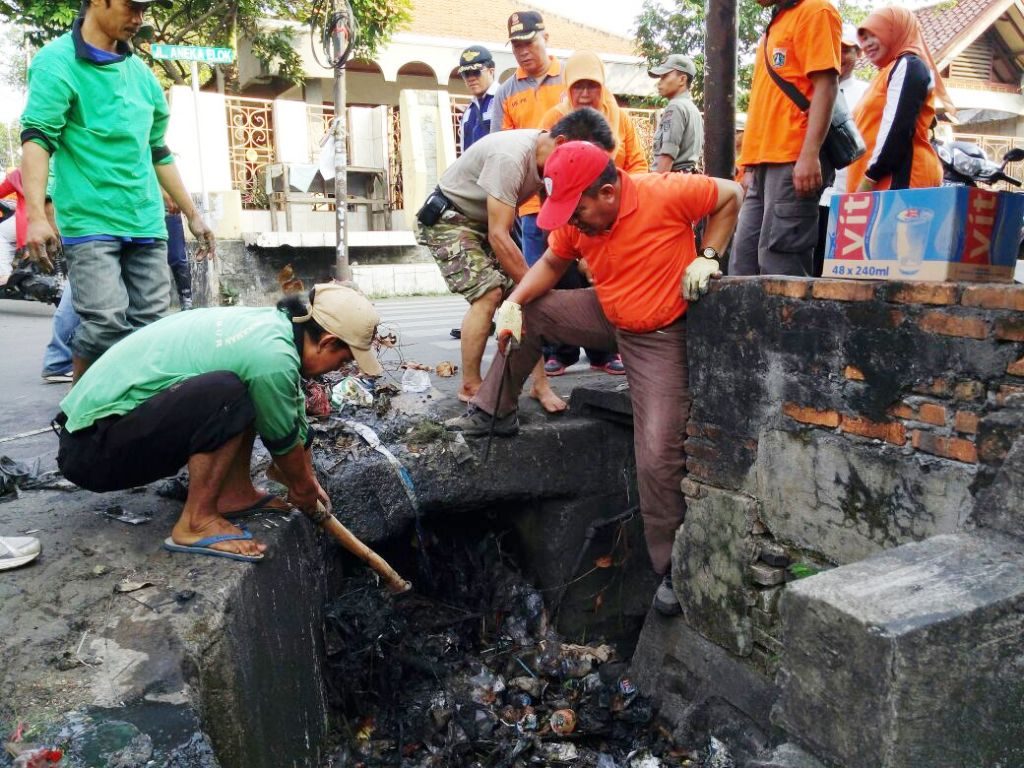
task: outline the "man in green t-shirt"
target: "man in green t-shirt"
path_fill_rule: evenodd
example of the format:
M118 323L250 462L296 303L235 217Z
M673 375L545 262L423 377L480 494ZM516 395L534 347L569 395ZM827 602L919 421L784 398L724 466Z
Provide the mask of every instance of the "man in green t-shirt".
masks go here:
M55 174L53 197L68 266L74 306L82 321L72 344L74 374L76 379L117 340L165 315L170 307L167 286L167 236L161 186L184 213L200 245L199 259L212 252L214 238L185 189L164 138L170 110L154 74L133 53L129 42L140 28L146 8L156 1L169 8L171 0L85 0L70 32L43 47L32 59L28 75L28 101L21 119L23 152L22 171L28 218L26 243L35 259L45 264L47 249L56 245L57 235L45 217L46 184L52 155Z
M61 403L58 464L65 477L85 489L101 492L131 488L174 475L186 464L189 470L189 489L183 512L163 546L169 550L251 561L261 560L266 547L230 521L231 515L257 508L287 510L288 506L254 487L250 474L252 450L257 433L273 457L275 477L288 485L290 503L307 512L315 512L319 500L329 509L330 501L316 479L309 454L310 439L300 378L334 371L353 358L365 375L377 376L383 372L372 350L379 316L368 300L351 288L331 283L316 286L310 294L308 309L298 297L290 297L275 308L223 308L194 310L162 319L119 341L90 368Z

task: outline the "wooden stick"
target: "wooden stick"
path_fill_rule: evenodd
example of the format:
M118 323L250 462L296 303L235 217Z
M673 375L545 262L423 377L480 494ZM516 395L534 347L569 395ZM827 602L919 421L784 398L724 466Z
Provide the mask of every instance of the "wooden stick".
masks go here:
M388 589L394 594L400 594L412 589L412 584L406 581L379 555L360 540L331 514L326 509L321 502L318 502L318 516L309 515L316 522L345 548L364 562L383 578Z

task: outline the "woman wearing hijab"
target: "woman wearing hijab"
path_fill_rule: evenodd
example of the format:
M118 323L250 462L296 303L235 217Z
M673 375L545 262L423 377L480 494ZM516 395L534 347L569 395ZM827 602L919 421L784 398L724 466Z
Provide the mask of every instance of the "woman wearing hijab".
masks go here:
M872 12L857 29L862 53L880 70L854 111L854 118L867 146L867 153L848 168L847 191L875 191L940 186L942 177L941 163L929 140L929 131L934 121L936 98L951 115L955 110L924 40L916 17L905 8L889 7Z
M568 59L565 66L564 75L567 90L562 102L548 111L543 117L539 127L547 131L564 116L577 109L588 106L601 113L609 124L616 146L613 158L617 167L628 173L643 173L648 171L648 162L632 121L626 112L619 108L613 94L604 87L605 75L604 65L595 53L581 50Z
M617 167L629 174L647 172L649 164L636 132L634 124L625 111L619 108L613 94L605 86L605 72L603 64L595 53L581 50L567 60L564 71L567 89L562 101L543 116L540 127L547 131L565 116L579 109L590 108L600 113L608 123L615 143L615 150L610 153ZM545 347L545 372L550 376L559 376L580 359L579 347L562 345L554 348ZM625 368L619 355L608 351L585 349L592 369L615 375L625 375ZM590 285L584 262L582 275L575 267L569 270L556 287L562 289L586 288Z

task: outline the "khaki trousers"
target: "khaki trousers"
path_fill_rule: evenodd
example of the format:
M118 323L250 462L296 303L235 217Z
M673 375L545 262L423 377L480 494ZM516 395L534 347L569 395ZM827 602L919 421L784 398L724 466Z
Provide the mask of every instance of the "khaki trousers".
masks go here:
M511 353L506 367L504 354L497 352L482 386L472 403L484 411L502 416L516 410L521 389L540 355L543 344L567 344L620 352L626 369L634 421L634 445L641 510L644 522L646 542L654 570L659 574L668 572L675 533L685 517L685 501L679 486L685 474L684 440L691 400L689 392L685 316L654 332L635 333L615 328L603 314L594 289L564 291L554 290L524 307L524 333L520 348ZM497 402L500 385L502 402ZM506 379L501 386L502 369Z

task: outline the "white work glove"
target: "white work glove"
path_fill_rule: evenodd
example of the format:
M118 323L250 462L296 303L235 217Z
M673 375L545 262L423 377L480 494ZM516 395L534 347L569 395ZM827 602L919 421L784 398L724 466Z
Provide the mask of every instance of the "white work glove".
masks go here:
M720 277L722 273L719 262L715 259L699 256L686 268L683 280L683 297L688 301L695 301L708 292L711 277Z
M506 300L500 306L495 316L496 334L500 346L503 350L511 337L517 345L521 340L522 334L522 309L519 304Z

